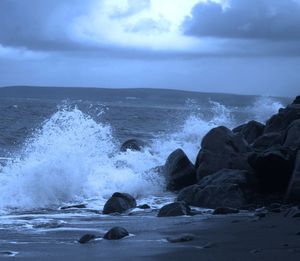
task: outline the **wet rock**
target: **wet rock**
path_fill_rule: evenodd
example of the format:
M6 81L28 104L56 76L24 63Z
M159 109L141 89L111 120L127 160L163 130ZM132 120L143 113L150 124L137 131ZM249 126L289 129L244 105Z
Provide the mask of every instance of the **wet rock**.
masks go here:
M282 145L283 141L283 135L280 133L268 133L261 136L257 139L254 141L253 145L252 145L254 149L262 151L264 151L273 147L279 146Z
M291 207L290 209L286 210L285 214L284 212L284 217L291 218L296 218L300 217L300 210L299 208L295 206L296 207Z
M104 239L111 240L118 240L123 238L129 235L128 231L125 228L121 227L114 227L108 231L103 237Z
M251 121L246 124L244 124L232 130L234 134L235 133L241 133L245 139L249 144L253 143L256 139L262 135L264 131L265 125L256 121Z
M285 136L284 146L287 147L292 148L290 149L296 150L300 149L300 119L293 122L292 123L288 128L286 132L286 138Z
M294 121L300 119L300 106L298 103L297 97L292 105L290 105L283 109L280 109L278 113L274 115L266 122L266 126L264 131L265 133L276 132L281 132L287 129L288 126Z
M193 184L196 183L196 172L194 166L190 161L186 155L181 149L177 149L169 155L169 156L164 167L164 171L167 181L167 189L172 191L179 190L185 187Z
M199 181L198 184L193 185L181 190L177 198L178 201L183 201L192 206L211 208L224 207L240 208L247 203L249 199L248 197L252 195L252 191L256 189L256 182L254 177L249 172L240 170L223 169L215 174L208 176Z
M97 237L93 234L86 234L80 238L78 242L81 244L83 244L87 243L92 240L96 238Z
M213 213L213 215L219 215L234 214L239 213L239 210L234 208L222 207L218 207L220 208L216 208Z
M186 242L194 240L195 236L192 234L182 234L180 235L173 236L171 237L167 237L167 241L171 243L175 243Z
M144 141L137 139L132 139L125 141L121 146L120 151L123 152L127 151L128 150L137 151L141 151L146 144Z
M256 175L260 181L262 193L282 193L286 192L292 173L293 168L294 164L294 158L293 153L291 150L284 148L279 148L277 149L271 149L266 151L254 153L248 159L249 163L255 171Z
M168 217L175 216L190 215L191 211L190 207L186 204L183 202L177 202L169 204L168 204L164 206L159 210L158 217Z
M75 208L78 209L86 208L86 205L84 204L78 204L76 205L64 206L59 209L64 210Z
M238 169L245 170L249 169L247 161L247 157L250 149L247 143L241 134L234 134L232 131L225 127L221 126L213 129L206 134L202 141L201 146L202 148L199 153L197 157L196 163L197 179L200 180L204 177L212 174L220 170L225 168L230 169Z
M151 209L151 208L148 204L145 204L137 206L137 208L142 209Z
M112 197L104 204L103 214L119 213L123 213L128 210L137 206L136 201L132 196L126 193L121 193L117 192L112 195Z
M287 192L286 199L287 202L300 202L300 150L297 155L297 156L294 169L293 172L289 185Z

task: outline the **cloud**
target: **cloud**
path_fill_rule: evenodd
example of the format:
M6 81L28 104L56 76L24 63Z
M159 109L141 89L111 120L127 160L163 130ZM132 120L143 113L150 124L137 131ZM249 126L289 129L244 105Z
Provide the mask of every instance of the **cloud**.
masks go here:
M230 0L228 6L224 8L221 5L211 1L197 4L193 9L192 16L187 18L183 25L184 30L186 35L201 37L228 38L241 39L270 40L274 41L293 40L300 40L300 4L294 0Z

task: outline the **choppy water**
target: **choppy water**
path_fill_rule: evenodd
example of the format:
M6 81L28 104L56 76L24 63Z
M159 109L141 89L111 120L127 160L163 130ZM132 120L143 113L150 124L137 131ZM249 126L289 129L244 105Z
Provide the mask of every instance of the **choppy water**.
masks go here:
M172 195L165 192L164 178L153 170L157 166L163 165L168 155L177 148L182 148L193 162L197 154L202 137L213 127L223 125L231 128L248 120L254 119L263 122L285 104L288 100L264 97L186 93L182 94L171 91L139 91L136 96L131 92L130 96L120 95L114 90L110 93L106 90L105 95L78 100L55 97L50 99L45 97L23 98L15 95L0 97L0 155L3 159L0 169L0 211L3 215L0 220L3 225L24 226L35 226L34 222L44 222L57 215L94 214L93 210L100 210L108 197L116 191L126 192L134 195L140 203L147 203L157 208L172 199ZM149 144L142 152L120 152L119 147L122 142L131 137L141 138ZM87 203L89 209L79 212L57 212L60 206L78 203ZM21 219L29 213L38 213L35 219Z

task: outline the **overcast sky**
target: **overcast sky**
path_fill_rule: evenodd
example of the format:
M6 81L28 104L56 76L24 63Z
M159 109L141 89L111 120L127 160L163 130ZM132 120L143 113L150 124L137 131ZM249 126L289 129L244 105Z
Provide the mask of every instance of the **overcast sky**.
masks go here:
M62 86L125 88L132 87L168 88L212 92L221 92L289 96L300 95L300 0L218 0L212 1L198 0L0 0L0 86L17 85Z

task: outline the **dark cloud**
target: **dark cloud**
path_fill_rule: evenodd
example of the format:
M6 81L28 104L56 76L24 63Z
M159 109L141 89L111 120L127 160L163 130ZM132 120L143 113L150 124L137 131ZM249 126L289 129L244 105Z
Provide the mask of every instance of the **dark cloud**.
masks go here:
M87 10L88 4L84 1L74 0L70 1L66 0L54 0L48 1L32 0L28 1L10 0L0 0L0 42L3 46L22 47L35 50L52 50L50 49L60 50L73 48L74 44L69 38L67 33L68 25L74 16L82 14Z
M300 40L300 4L292 0L231 0L228 8L222 9L221 5L214 2L200 3L193 8L192 17L187 18L183 26L185 33L188 35L203 37L228 38L276 40L280 41L285 40Z

